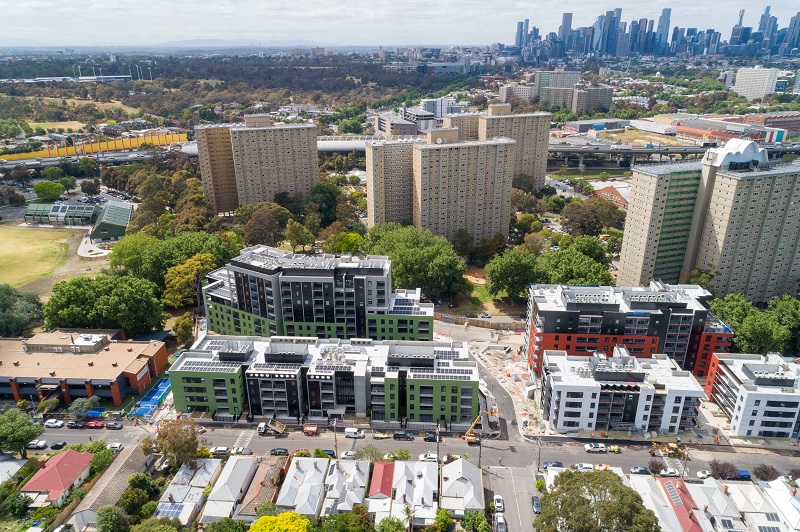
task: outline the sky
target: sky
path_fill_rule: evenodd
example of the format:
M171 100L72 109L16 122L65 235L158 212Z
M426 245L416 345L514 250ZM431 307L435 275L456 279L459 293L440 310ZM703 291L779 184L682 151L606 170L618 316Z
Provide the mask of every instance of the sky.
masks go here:
M558 30L562 12L573 12L573 27L590 26L599 14L618 7L623 9L623 21L642 18L657 19L664 7L672 7L671 26L706 28L713 27L727 39L741 9L745 9L745 25L757 27L761 13L768 4L742 0L711 1L683 0L658 1L620 0L613 2L590 0L196 0L0 0L0 43L7 45L14 43L27 44L34 42L55 46L103 45L143 45L191 39L220 39L258 42L302 40L334 45L470 44L513 43L516 21L528 18L531 26L538 26L542 35ZM788 0L772 0L772 14L778 17L778 28L788 26L790 17L800 10L800 3Z

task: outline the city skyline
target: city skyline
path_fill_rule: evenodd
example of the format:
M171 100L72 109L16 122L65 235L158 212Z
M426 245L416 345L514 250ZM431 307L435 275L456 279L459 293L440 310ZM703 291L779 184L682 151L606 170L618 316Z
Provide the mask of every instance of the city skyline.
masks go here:
M745 9L744 25L757 27L764 8L769 5L780 26L785 27L797 12L797 7L777 2L754 3L743 0L730 1L722 11L713 5L680 0L650 4L646 7L632 0L598 3L589 8L574 0L543 0L534 5L519 1L503 2L492 11L496 16L485 18L486 4L475 0L432 5L416 0L400 4L388 3L368 3L362 0L351 0L334 6L301 1L289 5L243 1L211 2L200 0L190 5L186 2L158 3L149 0L116 3L113 8L101 3L45 5L37 0L14 2L0 0L0 8L5 14L7 31L0 45L89 46L157 45L169 42L193 39L218 39L268 45L276 40L308 45L309 41L331 46L377 46L437 44L487 45L493 43L513 44L515 21L527 19L544 34L558 32L563 12L573 12L572 27L591 26L599 14L618 8L622 9L622 21L644 18L657 20L663 8L672 8L670 27L714 28L728 38L730 29L737 23L739 10ZM105 34L99 34L90 28L102 28Z

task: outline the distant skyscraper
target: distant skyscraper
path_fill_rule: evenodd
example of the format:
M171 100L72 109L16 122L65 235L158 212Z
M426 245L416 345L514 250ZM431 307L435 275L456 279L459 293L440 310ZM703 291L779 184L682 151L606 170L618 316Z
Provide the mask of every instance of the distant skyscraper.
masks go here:
M559 38L562 42L566 42L568 36L572 30L572 13L563 13L561 26L559 30Z
M664 54L667 46L667 41L669 34L671 12L671 8L664 8L658 21L658 25L655 37L654 52L658 55Z
M770 6L766 6L764 13L762 14L759 22L758 31L765 32L770 18Z
M795 16L791 18L790 24L787 33L786 38L786 42L790 50L793 48L800 46L800 10ZM796 87L800 86L800 84L796 83Z
M524 22L520 21L521 22L517 22L517 28L515 36L515 46L521 48L523 40Z

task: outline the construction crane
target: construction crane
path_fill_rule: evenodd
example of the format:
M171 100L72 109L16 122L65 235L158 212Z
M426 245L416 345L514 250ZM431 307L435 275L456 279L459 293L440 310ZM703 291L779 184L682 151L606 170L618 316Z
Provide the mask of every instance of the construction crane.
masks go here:
M480 413L462 438L469 444L474 444L477 440L477 435L473 433L474 428L481 419ZM498 413L496 409L493 408L491 411L484 411L482 412L488 415L494 417L498 417Z

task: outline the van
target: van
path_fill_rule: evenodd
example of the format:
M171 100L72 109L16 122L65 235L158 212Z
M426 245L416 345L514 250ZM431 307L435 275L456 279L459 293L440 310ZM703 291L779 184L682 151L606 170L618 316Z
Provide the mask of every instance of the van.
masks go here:
M350 438L361 439L365 437L365 435L362 429L354 428L345 428L344 433L346 438Z
M261 435L265 434L267 429L267 425L265 422L261 422L257 427L257 431L259 435Z
M230 449L226 447L213 447L210 451L214 458L220 458L224 459L228 457L230 453Z

